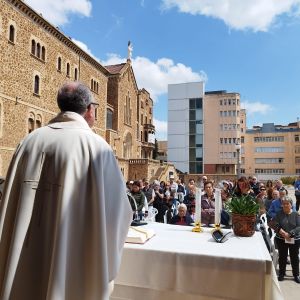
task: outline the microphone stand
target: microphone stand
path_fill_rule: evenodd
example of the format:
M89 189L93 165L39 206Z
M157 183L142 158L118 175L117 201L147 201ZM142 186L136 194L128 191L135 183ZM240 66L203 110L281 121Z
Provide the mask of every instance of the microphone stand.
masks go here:
M136 226L145 225L148 223L146 222L141 222L141 221L138 215L137 204L135 198L130 194L132 193L127 193L127 194L131 199L132 200L133 200L135 206L134 215L135 216L132 222L131 221L131 226Z

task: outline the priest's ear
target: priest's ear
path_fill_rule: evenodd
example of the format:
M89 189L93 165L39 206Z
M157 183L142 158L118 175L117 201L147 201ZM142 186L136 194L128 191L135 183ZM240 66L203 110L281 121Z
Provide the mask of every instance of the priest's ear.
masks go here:
M95 105L92 103L87 106L87 109L83 116L86 121L90 127L93 127L95 120Z

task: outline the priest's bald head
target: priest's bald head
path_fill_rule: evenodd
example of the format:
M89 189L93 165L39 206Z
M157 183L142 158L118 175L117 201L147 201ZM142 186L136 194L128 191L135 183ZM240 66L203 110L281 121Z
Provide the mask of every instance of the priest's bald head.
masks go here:
M58 106L62 112L68 111L75 112L83 116L86 121L91 128L94 124L95 120L95 109L99 104L94 101L93 96L90 90L87 86L80 82L76 81L77 82L67 82L59 89L57 97L57 102Z

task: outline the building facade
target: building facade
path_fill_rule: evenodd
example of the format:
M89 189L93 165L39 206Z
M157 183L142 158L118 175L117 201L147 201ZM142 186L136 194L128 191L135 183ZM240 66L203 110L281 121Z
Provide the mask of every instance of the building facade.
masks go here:
M174 163L176 167L183 173L198 174L204 173L219 177L233 178L237 175L255 175L261 179L273 179L285 176L292 176L300 174L300 122L291 123L286 126L270 124L264 124L247 130L246 123L246 110L240 107L240 93L229 93L225 91L216 91L204 92L202 84L184 83L183 84L169 85L168 145L168 160ZM196 167L193 166L196 161Z
M244 130L242 125L244 121L240 106L240 95L237 93L228 93L225 91L212 91L210 92L205 92L203 107L204 109L204 147L205 151L204 162L204 173L213 174L233 174L236 172L238 156L237 151L237 145L240 145L241 141L241 135Z
M154 147L153 102L149 93L144 89L138 89L131 63L130 57L123 64L105 67L75 44L71 39L23 2L19 0L0 0L0 149L0 176L5 176L13 153L18 143L30 132L44 125L58 113L56 98L58 88L65 82L77 80L82 82L90 88L96 101L100 104L96 112L96 121L93 130L105 139L111 146L118 160L125 179L139 179L139 176L150 178L161 166L160 162L151 160Z
M251 129L247 129L243 143L244 147L244 159L242 159L242 172L249 174L256 174L257 177L261 179L273 179L285 176L292 176L300 174L300 121L283 126L272 123L266 123L261 126L255 126Z
M195 82L193 83L172 84L168 85L168 160L174 163L176 168L183 173L203 173L203 110L204 82Z

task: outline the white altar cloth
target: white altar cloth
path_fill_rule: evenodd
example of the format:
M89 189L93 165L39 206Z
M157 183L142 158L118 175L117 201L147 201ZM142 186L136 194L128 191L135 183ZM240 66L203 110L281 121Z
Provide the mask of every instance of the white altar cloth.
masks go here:
M229 239L225 243L217 244L212 237L210 228L204 228L204 232L200 233L191 232L192 227L172 225L157 223L148 223L147 227L153 228L157 235L143 245L133 244L125 244L120 271L115 281L115 289L112 295L111 300L120 299L165 300L183 300L202 299L211 300L224 299L253 300L268 299L272 300L283 299L271 259L260 233L255 233L253 237L237 237L232 234L228 235Z

